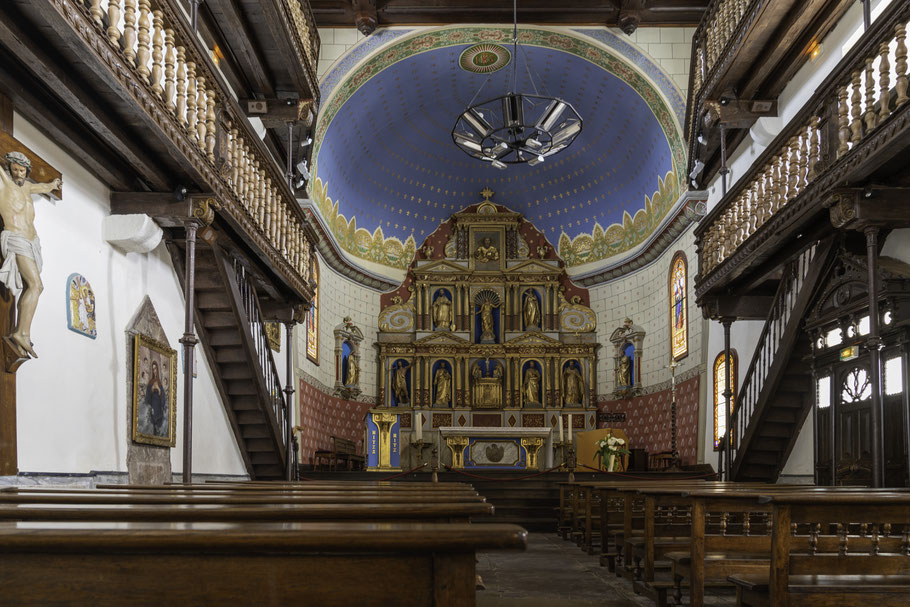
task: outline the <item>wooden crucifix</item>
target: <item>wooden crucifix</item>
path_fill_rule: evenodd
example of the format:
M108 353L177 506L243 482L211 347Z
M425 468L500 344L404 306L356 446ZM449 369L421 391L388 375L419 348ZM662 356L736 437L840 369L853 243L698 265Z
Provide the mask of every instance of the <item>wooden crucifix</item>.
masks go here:
M61 173L13 137L13 105L10 99L0 93L0 174L0 227L3 231L0 241L8 256L14 256L18 263L4 265L6 275L16 271L19 286L25 287L19 295L19 313L17 317L16 294L0 281L0 351L3 359L0 371L0 475L14 475L18 473L16 423L16 370L35 353L28 338L31 322L40 289L40 246L34 233L34 210L31 199L33 193L47 194L57 199L62 197ZM4 218L13 226L4 225Z

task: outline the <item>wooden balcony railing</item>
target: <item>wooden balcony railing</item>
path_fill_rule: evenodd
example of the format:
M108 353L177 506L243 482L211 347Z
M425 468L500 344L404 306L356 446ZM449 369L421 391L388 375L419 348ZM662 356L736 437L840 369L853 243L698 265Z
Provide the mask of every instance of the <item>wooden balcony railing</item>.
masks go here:
M700 295L719 282L710 276L737 253L749 248L754 252L757 242L781 230L785 219L791 221L809 201L806 196L812 190L814 205L821 193L817 190L842 185L859 162L854 156L864 144L876 137L876 146L894 133L882 131L884 126L896 124L896 114L905 112L908 99L908 51L906 42L910 3L893 3L843 59L828 78L746 173L708 214L696 231L700 253L697 291Z
M294 26L294 33L298 46L302 48L306 60L302 62L306 67L313 86L314 98L318 100L319 90L316 76L320 46L320 40L314 16L308 0L278 0L290 16L290 21Z
M198 163L207 183L198 185L211 189L222 213L227 214L232 224L267 255L292 288L303 294L309 293L310 244L305 232L305 218L283 175L216 72L206 49L189 28L184 16L170 0L62 0L86 14L123 60L122 67L133 72L135 85L145 88L156 103L146 109L154 114L159 124L164 123L166 136L191 142L184 150L189 162Z

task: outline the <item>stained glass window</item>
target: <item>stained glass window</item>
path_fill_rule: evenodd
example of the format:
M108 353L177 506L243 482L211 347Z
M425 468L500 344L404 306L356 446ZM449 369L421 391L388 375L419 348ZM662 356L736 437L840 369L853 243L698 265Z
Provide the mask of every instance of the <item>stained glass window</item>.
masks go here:
M307 358L318 365L319 359L319 290L320 278L318 261L314 259L312 269L316 287L315 287L312 305L306 319L306 346Z
M724 394L726 387L726 359L723 351L716 357L713 368L714 404L714 451L718 450L721 439L726 431L727 425L727 415L726 398ZM731 349L731 385L737 385L737 361L736 352ZM735 407L735 394L732 402Z
M685 257L682 252L678 252L673 258L669 280L670 317L671 337L671 355L674 360L679 360L686 356L688 352L687 305L687 266Z

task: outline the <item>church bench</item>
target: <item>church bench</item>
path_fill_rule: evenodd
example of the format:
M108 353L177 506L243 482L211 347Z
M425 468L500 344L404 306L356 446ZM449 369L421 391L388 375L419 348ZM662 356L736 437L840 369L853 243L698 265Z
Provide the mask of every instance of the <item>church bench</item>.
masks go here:
M468 503L416 503L405 506L398 504L287 504L265 505L177 504L133 504L127 495L117 504L81 504L77 506L49 501L21 504L0 504L0 520L43 521L110 521L143 522L163 521L178 522L261 522L294 521L344 521L353 520L369 522L394 521L469 523L472 518L491 516L495 510L491 504L478 502Z
M440 494L399 492L388 494L366 492L270 493L259 492L197 493L137 492L120 491L108 492L89 490L32 490L20 488L6 488L0 491L0 503L40 503L48 500L69 504L117 504L127 495L131 503L158 504L243 504L258 505L281 504L318 504L371 503L380 504L445 503L486 502L484 497L474 494Z
M385 491L408 491L418 489L430 491L476 491L471 484L459 482L432 483L428 482L388 481L354 480L318 480L316 481L234 481L228 482L224 481L186 484L176 483L161 485L119 484L99 484L94 488L107 490L122 489L164 491L170 490L219 491L231 490L244 491L277 491L367 489Z
M335 436L331 436L332 447L328 450L317 450L314 455L314 467L318 467L320 461L328 461L329 468L332 472L336 470L338 462L342 462L347 470L364 468L365 457L357 452L357 444L355 441Z
M182 523L178 529L169 523L129 523L1 522L0 527L0 592L6 605L71 604L128 607L168 605L289 605L301 602L324 607L357 605L436 606L475 606L475 553L480 550L524 550L528 532L514 525L429 524L425 523L299 522L269 523Z
M737 604L744 607L770 605L775 607L804 606L867 606L873 603L877 607L905 606L910 602L910 492L893 490L833 491L823 492L782 492L765 495L759 501L772 506L772 528L770 569L768 574L733 575L728 579L737 586Z

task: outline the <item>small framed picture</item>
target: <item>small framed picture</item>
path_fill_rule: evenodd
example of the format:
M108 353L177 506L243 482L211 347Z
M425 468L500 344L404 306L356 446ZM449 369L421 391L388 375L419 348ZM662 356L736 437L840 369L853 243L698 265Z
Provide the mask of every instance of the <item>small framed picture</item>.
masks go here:
M132 426L132 438L134 442L169 447L174 447L176 443L176 400L177 378L177 352L166 345L142 334L136 334L134 340L133 390L132 409L133 413Z

